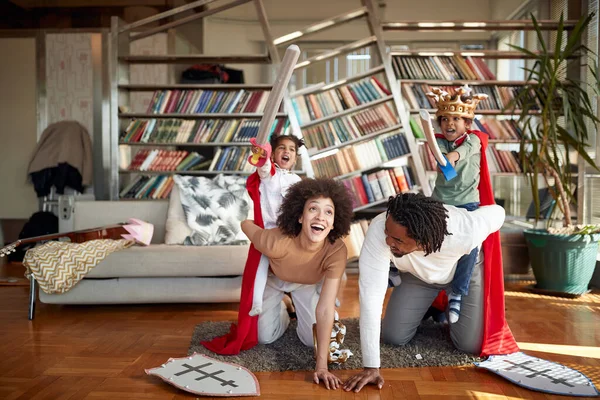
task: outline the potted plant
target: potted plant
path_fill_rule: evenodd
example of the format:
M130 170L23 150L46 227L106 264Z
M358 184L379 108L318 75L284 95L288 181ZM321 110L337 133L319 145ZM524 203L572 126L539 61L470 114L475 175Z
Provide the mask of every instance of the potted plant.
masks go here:
M559 22L554 46L548 46L536 19L532 16L540 52L535 52L516 46L512 46L534 61L531 66L526 68L527 82L508 107L518 112L522 134L519 153L523 171L526 175L532 191L537 220L540 215L540 200L538 184L538 177L542 177L555 204L563 215L563 226L558 228L547 225L546 229L531 229L524 232L528 246L532 267L539 289L574 294L581 294L586 292L595 268L600 230L597 226L572 225L571 205L576 203L571 165L569 161L569 154L574 153L583 158L587 164L598 170L594 161L589 156L586 150L589 134L588 123L595 124L600 122L592 106L588 92L589 88L598 93L600 83L596 69L590 67L593 78L591 82L583 82L568 76L566 72L573 63L587 65L593 54L587 47L581 44L583 35L592 18L592 14L580 19L566 38L562 15Z

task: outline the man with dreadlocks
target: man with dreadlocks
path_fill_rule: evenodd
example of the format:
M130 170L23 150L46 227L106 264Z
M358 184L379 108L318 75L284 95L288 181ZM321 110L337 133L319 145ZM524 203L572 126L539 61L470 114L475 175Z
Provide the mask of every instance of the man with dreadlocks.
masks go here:
M490 234L497 235L505 216L504 208L496 205L487 205L470 212L419 194L405 193L390 198L386 212L375 217L370 224L361 251L359 263L360 319L360 335L364 370L348 379L343 386L346 391L354 390L358 392L366 383L373 383L382 388L384 381L379 371L380 363L380 330L384 342L397 345L407 344L414 336L423 317L439 292L450 287L457 263L460 258L482 244ZM463 317L450 326L451 339L458 349L471 354L505 354L519 351L504 318L502 270L492 271L488 266L488 254L495 255L495 250L483 247L485 257L480 253L471 278L469 292L463 299ZM381 323L382 310L387 288L390 259L400 272L401 284L393 289L384 318Z

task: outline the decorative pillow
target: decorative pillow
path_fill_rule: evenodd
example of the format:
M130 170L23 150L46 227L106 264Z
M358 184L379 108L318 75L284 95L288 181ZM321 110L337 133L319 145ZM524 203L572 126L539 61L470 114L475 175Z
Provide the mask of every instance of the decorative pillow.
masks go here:
M245 178L237 176L229 176L219 175L213 180L206 178L174 175L174 180L178 187L182 205L188 226L193 232L183 240L185 245L213 245L238 244L247 240L240 227L240 223L248 217L250 207L246 199Z
M169 245L180 245L184 243L185 238L191 235L193 231L187 224L186 216L183 209L178 185L173 185L169 200L169 204L166 223L165 226L165 243Z

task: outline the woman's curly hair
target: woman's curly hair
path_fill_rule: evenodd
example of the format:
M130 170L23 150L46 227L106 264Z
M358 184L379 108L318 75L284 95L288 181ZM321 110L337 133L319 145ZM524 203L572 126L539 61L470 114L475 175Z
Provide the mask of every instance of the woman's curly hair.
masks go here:
M403 226L407 229L408 236L416 241L416 243L422 247L427 255L440 249L444 240L445 236L450 234L447 230L447 217L448 213L442 202L436 200L419 193L404 193L389 198L386 216L391 216L393 221Z
M303 228L299 221L303 213L306 202L310 199L322 197L331 199L334 205L334 225L328 236L329 241L333 243L338 239L348 234L353 216L352 200L345 186L340 182L330 179L319 178L315 179L305 179L289 187L280 209L277 225L286 236L297 237Z

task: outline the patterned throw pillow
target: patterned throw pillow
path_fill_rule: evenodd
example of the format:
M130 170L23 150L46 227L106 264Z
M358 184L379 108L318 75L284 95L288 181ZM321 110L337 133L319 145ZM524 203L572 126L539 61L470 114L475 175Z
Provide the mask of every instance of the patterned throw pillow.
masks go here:
M186 216L183 209L181 201L181 197L179 192L178 185L174 185L169 197L169 205L167 213L167 219L165 225L165 244L172 245L182 245L185 239L192 234L192 230L188 227Z
M181 203L186 217L187 223L193 232L184 241L184 245L222 245L246 243L247 239L241 230L240 223L247 218L250 207L247 197L244 177L219 175L213 180L203 177L181 176L175 174L174 179L178 187L181 199Z

